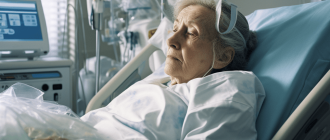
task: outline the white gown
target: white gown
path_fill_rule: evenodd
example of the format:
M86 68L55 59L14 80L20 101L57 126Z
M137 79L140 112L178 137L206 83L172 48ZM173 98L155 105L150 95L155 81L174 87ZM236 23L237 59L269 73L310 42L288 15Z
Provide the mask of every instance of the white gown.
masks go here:
M168 75L154 76L150 76L143 80L133 85L116 98L107 106L90 112L80 118L108 136L108 139L138 139L161 140L198 139L216 139L233 140L242 139L246 140L253 139L257 139L256 123L256 119L265 97L265 93L262 85L258 79L252 72L240 71L229 71L227 72L221 72L209 75L203 78L197 78L192 80L187 83L179 84L169 87L162 84L169 80Z

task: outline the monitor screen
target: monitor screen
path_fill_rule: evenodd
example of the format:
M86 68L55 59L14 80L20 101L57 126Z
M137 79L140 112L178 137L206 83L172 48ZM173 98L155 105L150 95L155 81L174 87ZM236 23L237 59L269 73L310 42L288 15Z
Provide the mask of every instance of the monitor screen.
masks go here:
M0 1L0 42L3 41L41 41L43 40L40 22L39 20L37 6L36 2L30 1L19 2L5 1Z

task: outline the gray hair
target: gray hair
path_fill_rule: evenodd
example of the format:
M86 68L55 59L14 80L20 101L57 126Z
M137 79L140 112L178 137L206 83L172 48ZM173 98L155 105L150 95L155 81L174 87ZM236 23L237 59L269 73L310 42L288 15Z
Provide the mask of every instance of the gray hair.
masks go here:
M216 54L216 59L221 59L220 53L223 47L233 47L235 51L235 55L231 63L224 68L218 70L213 68L212 73L223 71L238 70L245 70L250 56L256 47L257 43L257 38L255 32L249 30L249 25L244 15L238 11L237 20L235 27L232 31L226 34L218 34L216 38L213 42L213 46L215 50ZM175 19L182 10L187 7L191 5L200 5L210 9L216 12L216 5L217 3L213 0L181 0L175 5L174 12L174 17ZM231 11L231 7L228 3L223 1L222 4L222 11L220 21L220 26L219 28L221 32L226 31L229 25L230 21ZM241 37L236 29L240 32L246 41L246 45Z

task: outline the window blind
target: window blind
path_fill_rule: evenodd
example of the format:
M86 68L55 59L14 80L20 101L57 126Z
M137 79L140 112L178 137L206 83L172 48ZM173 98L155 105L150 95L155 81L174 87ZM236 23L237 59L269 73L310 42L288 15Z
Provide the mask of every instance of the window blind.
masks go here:
M50 49L48 54L42 57L59 57L72 60L74 62L76 61L75 48L76 42L75 38L76 34L75 17L75 13L74 9L76 0L41 0L45 16L47 27ZM75 102L76 80L77 73L75 64L71 68L72 84L73 102ZM76 105L77 104L73 103L73 108L71 108L74 112L76 109Z
M66 19L67 11L67 6L68 2L73 0L41 0L45 16L47 27L49 42L50 48L49 53L45 56L43 57L48 57L59 56L65 58L69 58L69 46L68 48L69 43L68 41L71 37L70 38L67 28L68 30L68 24L65 24L69 21Z

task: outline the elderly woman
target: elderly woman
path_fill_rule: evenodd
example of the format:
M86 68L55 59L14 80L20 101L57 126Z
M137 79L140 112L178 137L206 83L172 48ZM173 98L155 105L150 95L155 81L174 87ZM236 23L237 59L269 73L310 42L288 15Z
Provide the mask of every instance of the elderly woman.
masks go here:
M238 15L235 28L239 31L234 31L224 35L219 34L214 26L216 22L216 9L214 1L186 0L182 0L177 6L174 13L176 18L173 29L174 35L167 40L168 47L168 52L166 62L165 72L172 77L172 85L178 83L185 83L197 77L202 77L205 73L209 74L225 70L244 70L250 54L254 49L256 45L256 37L254 33L249 30L248 22L240 12ZM220 25L220 30L224 31L228 28L230 20L230 5L223 3ZM215 59L213 68L214 70L207 73L212 65L213 51L215 51ZM242 40L240 33L241 33L244 39Z
M250 53L254 50L256 43L256 37L254 33L249 30L248 22L242 14L238 12L237 21L232 30L228 32L225 31L230 27L231 19L231 6L225 2L222 2L220 20L217 8L217 3L212 0L181 0L176 6L174 11L175 19L173 30L174 34L167 41L168 49L166 61L164 70L167 75L152 79L152 75L141 81L133 85L117 97L106 107L90 112L81 118L82 120L92 125L97 129L107 135L109 139L163 139L165 140L174 139L257 139L257 134L255 122L265 96L263 88L260 82L252 72L240 71L245 69Z

